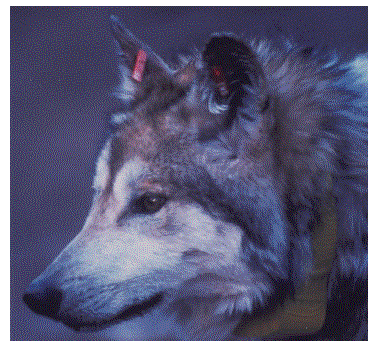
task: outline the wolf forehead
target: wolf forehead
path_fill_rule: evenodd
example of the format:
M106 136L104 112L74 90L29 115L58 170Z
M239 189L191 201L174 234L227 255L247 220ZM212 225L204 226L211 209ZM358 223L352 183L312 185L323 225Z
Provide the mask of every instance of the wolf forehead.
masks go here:
M194 161L194 157L204 156L196 142L192 140L193 135L185 131L169 134L151 124L134 119L119 126L119 128L107 141L97 160L96 171L93 186L97 191L111 190L118 178L124 176L123 181L137 189L156 190L159 185L168 193L174 189L189 189L189 183L194 189L195 185L190 183L195 181L194 172L199 178L208 175L199 165L200 159Z
M112 180L119 170L131 159L138 157L149 166L150 171L155 173L163 179L166 173L176 171L178 176L185 171L190 172L194 165L199 165L199 160L195 163L194 156L200 157L203 146L200 140L201 133L200 128L210 129L214 128L211 114L204 111L203 107L197 102L189 100L190 89L164 79L161 85L156 81L146 100L140 100L136 97L128 111L119 116L121 120L105 147L103 158L107 163L110 171L110 179ZM137 88L136 94L145 87Z

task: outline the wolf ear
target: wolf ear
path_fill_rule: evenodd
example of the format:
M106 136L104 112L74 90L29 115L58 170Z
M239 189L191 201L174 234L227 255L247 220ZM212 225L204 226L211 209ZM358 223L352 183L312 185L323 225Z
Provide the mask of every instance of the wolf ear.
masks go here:
M252 94L247 102L251 104L260 102L261 94L265 93L265 78L263 70L256 56L248 45L231 34L224 34L212 37L205 47L203 54L203 60L209 72L210 78L213 83L215 98L217 102L224 102L228 99L228 115L224 122L226 126L230 125L234 118L238 107L246 107L245 99L249 91Z
M110 19L111 23L112 32L122 51L121 55L127 67L132 73L132 77L136 82L140 82L143 76L144 75L148 75L153 72L161 72L168 69L163 60L159 57L145 44L136 38L123 24L118 17L111 15Z

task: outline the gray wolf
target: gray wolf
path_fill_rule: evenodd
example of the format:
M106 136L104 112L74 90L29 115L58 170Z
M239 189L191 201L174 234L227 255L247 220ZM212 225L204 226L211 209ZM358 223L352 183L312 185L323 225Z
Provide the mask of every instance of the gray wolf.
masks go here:
M214 34L202 51L196 51L192 57L181 57L177 67L170 66L128 31L117 17L111 17L112 30L121 50L121 85L118 96L126 102L125 111L114 116L115 132L106 143L97 161L93 186L96 191L92 207L82 230L41 275L36 278L26 290L23 300L33 311L63 323L77 331L84 331L118 327L121 334L128 321L138 319L145 331L141 339L216 340L246 338L243 333L252 321L268 327L273 316L284 317L288 308L306 301L305 310L313 306L309 295L316 295L322 312L297 328L277 329L249 334L252 339L367 340L367 55L361 55L343 63L329 54L309 48L299 48L289 43L271 44L266 41L246 41L230 33ZM307 290L320 283L319 290Z

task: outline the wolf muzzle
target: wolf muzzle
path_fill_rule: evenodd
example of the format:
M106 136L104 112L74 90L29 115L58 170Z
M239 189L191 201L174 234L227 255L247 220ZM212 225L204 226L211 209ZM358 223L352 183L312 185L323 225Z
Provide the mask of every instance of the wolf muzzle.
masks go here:
M50 281L33 281L27 289L23 296L23 300L30 309L36 313L63 323L76 331L96 331L117 323L121 321L125 321L137 316L141 316L150 311L161 303L164 297L164 293L158 292L144 298L133 299L126 303L118 310L113 313L109 312L105 314L91 315L87 310L83 310L78 303L84 299L72 292L68 292L58 288L55 284ZM72 302L70 297L75 297L77 302Z

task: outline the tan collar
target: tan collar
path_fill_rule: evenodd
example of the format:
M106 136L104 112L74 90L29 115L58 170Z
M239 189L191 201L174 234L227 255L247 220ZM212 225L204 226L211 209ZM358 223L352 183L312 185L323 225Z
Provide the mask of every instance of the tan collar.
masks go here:
M322 205L322 221L313 234L313 243L314 265L309 279L305 285L297 291L293 300L287 300L282 308L259 319L249 318L241 322L235 331L236 335L248 338L261 337L269 337L285 335L309 334L318 331L322 326L324 322L326 312L327 292L327 286L329 274L335 256L336 234L336 216L334 208L334 202L332 197L327 197Z

